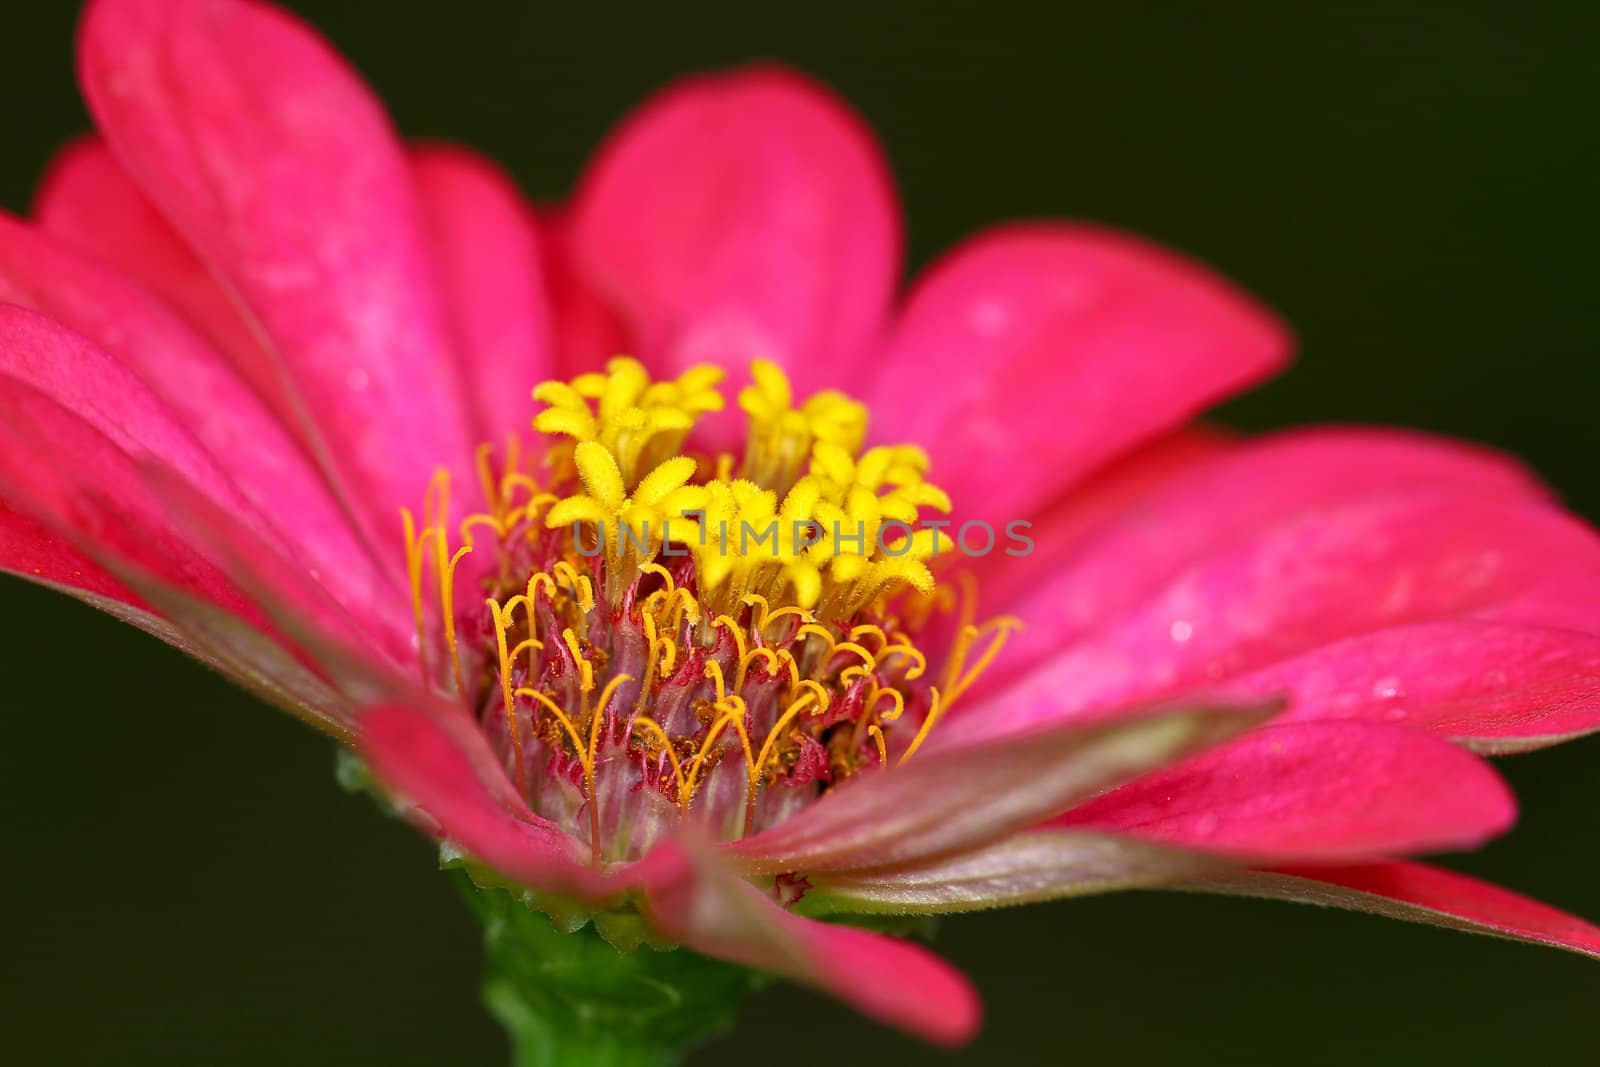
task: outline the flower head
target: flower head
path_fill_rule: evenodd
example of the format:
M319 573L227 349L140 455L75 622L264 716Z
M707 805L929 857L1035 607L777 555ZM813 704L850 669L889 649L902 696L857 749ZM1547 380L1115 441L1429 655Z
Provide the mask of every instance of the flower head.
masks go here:
M563 215L533 213L494 166L463 150L401 145L369 91L309 28L249 0L96 0L81 27L79 71L100 132L55 161L32 220L0 220L0 566L100 605L191 652L359 750L385 784L479 881L525 888L529 906L797 978L937 1041L964 1041L978 1026L977 1000L961 977L909 941L820 919L841 914L922 915L1152 884L1318 900L1600 954L1600 930L1544 906L1403 857L1481 843L1510 826L1514 801L1481 754L1533 749L1600 726L1600 541L1513 461L1466 445L1393 431L1323 428L1246 441L1182 427L1200 409L1280 368L1290 344L1281 324L1224 280L1145 241L1085 225L1019 224L981 234L932 267L896 305L900 235L887 168L863 126L832 94L795 74L763 68L683 81L644 106L602 146Z

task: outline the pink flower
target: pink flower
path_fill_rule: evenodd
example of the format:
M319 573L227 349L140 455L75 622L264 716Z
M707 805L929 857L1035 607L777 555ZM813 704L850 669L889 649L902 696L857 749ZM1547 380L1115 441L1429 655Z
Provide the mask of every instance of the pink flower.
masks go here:
M1141 240L1081 224L1023 223L979 234L897 295L901 230L887 167L862 123L828 92L794 74L766 69L685 80L649 102L610 137L561 212L532 212L494 166L458 148L402 146L369 90L312 32L278 10L242 0L98 0L84 17L79 72L101 135L68 148L49 171L31 221L0 219L0 567L82 598L174 643L359 750L420 822L493 874L571 906L639 912L659 938L816 985L933 1041L962 1042L978 1027L977 999L963 979L918 946L815 916L941 913L1135 886L1170 885L1326 902L1600 955L1600 929L1507 891L1398 857L1475 846L1510 827L1513 798L1481 756L1559 743L1600 726L1600 543L1514 461L1467 445L1395 431L1335 427L1242 440L1183 425L1206 406L1278 370L1290 347L1284 327L1221 278ZM707 534L712 518L817 522L823 540L750 549ZM724 411L720 375L756 360L742 420ZM679 537L623 541L677 519ZM827 525L874 532L857 546Z

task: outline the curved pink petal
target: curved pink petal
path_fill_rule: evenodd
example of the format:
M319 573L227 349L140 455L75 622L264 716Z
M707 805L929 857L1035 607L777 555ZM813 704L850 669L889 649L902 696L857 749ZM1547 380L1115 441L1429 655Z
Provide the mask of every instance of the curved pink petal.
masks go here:
M674 871L661 861L677 846L665 846L639 865L654 870L644 883L646 904L653 924L666 935L699 952L784 975L830 993L864 1013L942 1045L955 1046L969 1042L981 1025L981 1005L969 982L946 963L919 947L882 934L819 922L790 913L727 870L709 850L690 848Z
M0 214L0 299L39 311L90 340L152 389L209 455L240 494L332 593L373 627L392 636L410 633L404 594L368 551L311 461L255 395L212 348L140 286ZM74 368L91 375L96 366Z
M1471 492L1494 498L1548 500L1549 492L1513 459L1477 446L1409 431L1364 427L1319 427L1275 433L1229 445L1168 446L1169 460L1158 449L1147 473L1114 478L1115 467L1072 494L1038 521L1033 554L990 567L999 577L984 583L986 605L1022 615L1028 626L1009 646L1001 668L1011 674L1152 595L1183 568L1236 544L1239 539L1303 514L1355 500L1409 489ZM1089 511L1062 535L1056 511L1071 517ZM1110 505L1093 506L1095 496L1113 496Z
M131 608L142 609L142 604L136 594L81 553L63 537L6 504L4 490L0 488L0 569L39 583L126 604Z
M178 522L190 548L219 567L296 654L328 676L344 681L313 653L331 643L356 651L371 671L406 677L419 670L414 628L375 625L370 613L356 613L332 596L314 571L307 570L302 559L254 533L233 513L160 464L146 461L139 466L141 485ZM393 621L403 613L390 608L382 611L383 621ZM167 610L168 615L188 629L192 624L183 616ZM347 695L359 699L360 690L347 688Z
M136 472L140 457L156 458L203 494L246 516L251 510L199 444L137 379L82 338L43 316L9 304L0 304L0 404L5 408L0 466L6 474L5 493L12 507L55 530L72 531L80 548L83 539L101 544L187 590L228 608L244 607L236 589L214 566L194 553L171 516L141 488Z
M199 599L141 567L105 555L105 564L161 614L153 615L112 600L100 600L83 593L78 598L126 623L137 626L209 666L262 699L347 744L351 738L351 701L324 678L302 648L289 642L282 631L259 617L248 617Z
M1394 626L1448 620L1483 620L1600 632L1600 539L1579 521L1542 502L1495 493L1402 491L1297 515L1264 529L1236 531L1231 542L1172 576L1135 605L1077 640L980 706L972 706L941 728L940 747L1040 723L1177 695L1194 688L1231 690L1230 680L1323 645Z
M758 68L682 80L646 102L601 146L574 198L573 253L591 282L630 321L642 356L667 373L704 360L739 367L760 356L788 367L801 394L818 388L847 386L858 359L881 330L898 276L901 251L896 201L887 167L870 133L846 104L822 87L786 70Z
M70 596L187 653L271 702L336 735L340 733L337 698L271 639L234 615L164 588L153 599L167 605L182 597L186 609L175 616L204 622L189 631L158 612L158 608L110 571L107 558L95 559L65 535L8 507L0 490L0 569ZM0 447L12 456L14 443L0 430ZM147 594L161 583L152 581L144 586Z
M417 505L434 470L442 465L466 469L470 461L466 406L437 292L410 170L380 106L353 72L309 28L275 8L239 0L95 0L84 17L79 38L80 75L85 94L107 142L139 185L248 308L321 438L319 457L362 511L369 535L398 546L396 509Z
M948 490L962 515L1000 523L1026 516L1106 461L1278 369L1288 356L1290 337L1278 320L1232 286L1192 262L1136 238L1081 224L1015 224L980 234L936 264L915 286L885 354L878 359L867 395L876 440L918 442L932 457L931 479Z
M1056 814L1104 789L1218 743L1260 722L1273 708L1199 704L1173 710L1140 712L1105 723L1079 724L971 746L962 751L931 753L834 789L797 817L727 847L750 870L767 874L874 867L906 862L972 847Z
M140 442L112 437L25 381L0 373L0 463L8 473L4 493L7 508L20 509L33 523L68 542L74 555L80 555L135 594L131 599L65 583L65 591L196 656L289 710L337 734L336 699L300 666L254 603L206 554L196 551L163 502L143 484ZM16 309L0 305L0 351L16 338L3 321ZM259 555L266 547L245 533L242 538ZM72 464L59 464L62 455L73 456ZM183 474L170 472L172 481L183 482ZM139 605L153 605L159 616Z
M381 781L415 805L430 829L517 884L594 903L641 891L653 925L665 936L705 954L772 971L831 992L861 1010L941 1043L961 1043L977 1030L980 1009L969 985L946 965L919 948L880 935L817 923L791 914L725 869L709 850L666 844L638 863L604 871L585 866L580 843L526 809L469 719L437 711L427 714L409 705L387 704L371 708L360 714L357 746Z
M1014 834L967 851L914 863L843 872L824 872L806 877L809 887L800 906L810 914L946 914L1191 881L1234 867L1234 863L1213 854L1168 847L1118 835L1070 830L1035 830Z
M290 651L268 647L275 642L289 647L239 580L271 569L282 554L282 544L166 407L124 368L54 321L15 306L0 304L0 470L5 470L5 503L57 536L177 626L150 626L147 612L123 610L120 599L99 596L92 602L211 662L282 703L307 693L304 705L292 709L322 716L329 708L326 689L307 677ZM237 558L225 560L195 544L194 509L173 507L168 496L150 485L152 474L223 518ZM361 638L369 633L315 586L313 598L305 601L308 621ZM194 609L186 621L167 609L175 596ZM303 567L283 579L307 583Z
M536 408L530 394L536 383L555 375L540 237L531 210L510 178L493 163L463 148L429 144L412 150L412 163L448 311L463 360L464 376L474 409L477 440L503 442L509 432L526 433Z
M0 378L0 458L12 472L22 463L44 469L23 477L11 476L2 494L38 520L0 505L0 567L62 591L193 656L272 704L339 738L347 735L345 702L316 675L215 563L189 543L187 531L172 527L165 504L142 484L139 462L95 429L30 386ZM82 473L64 477L50 472L49 463L69 451ZM251 542L254 558L261 558L264 546Z
M450 840L504 876L529 887L591 901L609 895L612 888L601 873L586 866L578 841L527 809L490 754L480 750L475 757L467 752L487 747L475 724L463 721L456 730L449 727L450 717L422 712L404 705L388 704L367 709L358 716L357 748L379 779L431 819L430 830Z
M1388 917L1564 949L1600 959L1600 928L1569 914L1490 883L1444 869L1408 862L1386 862L1342 867L1286 868L1268 871L1232 872L1225 877L1198 882L1188 888L1238 895L1282 899L1367 912Z
M307 440L299 431L301 413L288 394L273 355L266 351L233 301L213 274L125 172L103 141L90 135L70 144L53 159L36 195L33 212L40 229L137 280L180 313L216 346L298 440Z
M1002 612L1024 600L1031 592L1055 578L1083 546L1105 530L1137 511L1157 489L1185 471L1238 447L1232 438L1219 429L1195 424L1164 435L1106 465L1064 496L1014 529L1029 540L1021 555L1007 555L1010 540L983 556L963 556L961 564L976 576L985 612Z
M1137 779L1050 821L1053 827L1123 834L1158 843L1274 862L1338 863L1400 853L1475 847L1509 828L1515 817L1514 798L1488 763L1442 739L1402 727L1354 720L1269 725L1221 747Z
M1338 642L1229 681L1226 690L1243 694L1283 694L1289 703L1285 719L1361 718L1398 723L1450 737L1481 753L1501 754L1548 746L1600 730L1600 637L1558 629L1477 621L1455 621L1396 627Z

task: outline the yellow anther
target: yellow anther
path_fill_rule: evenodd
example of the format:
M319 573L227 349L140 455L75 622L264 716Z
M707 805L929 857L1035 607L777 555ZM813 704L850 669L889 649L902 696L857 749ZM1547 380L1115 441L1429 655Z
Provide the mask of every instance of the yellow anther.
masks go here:
M577 665L580 672L580 690L586 694L594 688L593 665L583 656L577 636L572 627L566 627L561 635L563 641Z
M815 623L805 623L798 628L794 638L798 640L803 637L815 636L821 639L828 645L828 659L832 658L833 653L837 646L834 636L827 628Z
M765 660L767 673L775 677L781 669L781 663L778 653L767 647L755 647L741 655L734 688L742 692L750 666L756 659Z
M791 616L800 619L802 626L816 622L810 611L794 606L780 608L764 618L763 625L757 629L764 633L766 625L782 618Z
M736 621L726 614L718 614L713 621L713 627L720 627L730 634L736 645L739 660L742 662L746 654L747 648L747 642L743 629Z
M795 692L810 693L819 713L826 711L832 699L828 689L819 682L813 679L804 679L794 687Z
M586 751L585 743L572 721L558 704L547 694L539 690L527 687L520 687L514 690L514 696L527 698L533 700L550 713L563 728L576 754L582 759Z
M651 561L640 565L640 573L653 573L659 575L665 584L665 593L670 596L676 592L676 583L670 571L659 563Z
M864 715L873 716L880 697L889 696L892 709L876 713L876 719L885 722L893 722L899 719L904 711L905 705L903 693L891 686L877 689L867 703Z
M850 629L847 635L849 640L858 641L863 638L872 637L877 639L879 647L878 658L882 658L884 646L888 644L888 637L880 626L873 624L858 624Z
M969 625L963 627L952 647L945 673L945 686L948 693L947 702L952 703L969 688L988 668L999 654L1011 634L1022 628L1020 620L1010 616L1003 616L985 622L981 627ZM972 666L966 667L967 654L975 643L986 636L989 642Z
M725 682L720 663L714 660L708 660L703 671L704 677L714 680L717 694L717 703L723 703L728 699Z
M605 710L618 689L633 678L626 674L617 674L609 680L592 708L588 748L589 774L593 775L593 767L596 757L598 738Z
M792 701L768 733L759 752L750 763L750 778L748 787L745 822L747 826L753 823L754 813L759 785L765 776L765 769L780 737L799 714L809 706L820 712L827 707L826 694L819 705L814 693L808 692Z
M747 767L753 764L750 740L743 722L747 710L741 698L736 696L729 699L726 705L719 702L718 709L720 713L707 733L690 765L686 778L688 785L688 792L681 801L682 808L686 811L698 784L699 775L713 745L726 727L732 726L740 738Z
M764 633L769 614L771 610L769 603L764 596L754 593L747 593L741 596L739 603L752 607L754 616L752 628L755 633L759 635Z
M461 538L468 546L477 547L471 535L472 530L481 526L486 526L494 533L496 543L504 539L506 530L500 519L493 515L484 513L475 513L462 521L458 531Z
M856 677L863 677L871 674L876 665L876 657L862 646L853 642L840 642L833 646L832 654L836 655L842 652L858 656L862 660L861 664L848 666L840 670L840 681L848 682Z
M515 659L516 650L508 650L507 643L508 618L499 605L492 597L485 601L491 613L496 639L499 662L499 678L505 716L516 762L518 783L525 787L526 778L522 764L522 746L520 731L515 712L512 679L512 665Z
M868 725L867 730L875 744L878 752L880 768L886 767L888 759L886 743L882 731L876 723Z
M639 715L633 719L634 727L645 727L654 734L667 758L673 772L680 805L684 804L682 799L689 793L681 765L671 740L661 726L648 716Z
M457 693L463 700L469 695L461 664L456 631L454 585L455 572L460 560L472 551L471 545L464 545L446 560L447 540L442 534L435 539L440 578L439 584L442 624Z
M418 657L424 685L428 684L425 614L422 570L424 544L433 535L431 530L426 531L419 537L416 532L415 520L409 508L401 508L401 514L405 544L406 567L413 608Z
M927 660L923 653L912 645L904 634L897 634L894 643L884 646L877 655L880 666L893 657L902 657L911 663L903 675L904 680L911 681L920 677L926 672Z
M941 713L942 709L940 693L937 687L930 687L931 699L930 707L928 712L907 750L900 757L897 766L904 765L916 752L922 745Z
M595 602L592 585L588 575L580 575L569 561L562 560L555 563L552 569L553 578L560 581L572 590L579 603L580 610L586 615L594 610Z

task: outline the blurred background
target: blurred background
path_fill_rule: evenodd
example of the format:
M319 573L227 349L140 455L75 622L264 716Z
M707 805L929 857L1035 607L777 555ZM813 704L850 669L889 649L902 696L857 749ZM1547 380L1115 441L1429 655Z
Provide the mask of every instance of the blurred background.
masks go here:
M814 72L850 97L880 132L902 187L913 268L974 229L1015 216L1083 216L1145 233L1211 262L1282 311L1301 336L1301 358L1288 376L1225 408L1225 421L1255 430L1324 419L1402 423L1484 440L1527 458L1588 518L1600 518L1597 133L1600 129L1600 7L1537 4L1310 6L1053 5L1050 11L996 4L696 5L295 3L367 74L406 134L461 140L501 160L536 200L560 198L607 127L652 88L685 71L775 57ZM6 813L0 1056L12 1063L502 1063L504 1040L476 1002L479 933L421 837L334 785L330 744L161 645L70 601L0 577L6 735L0 746L0 809ZM693 1063L1073 1062L1382 1063L1597 1062L1600 965L1571 955L1301 906L1139 893L963 917L945 922L935 945L973 975L989 1006L985 1034L963 1054L933 1053L788 985L758 996L736 1030ZM1521 829L1486 851L1446 862L1600 920L1600 739L1502 763L1523 801ZM0 44L0 207L21 212L47 156L87 122L71 78L72 3L9 5Z

